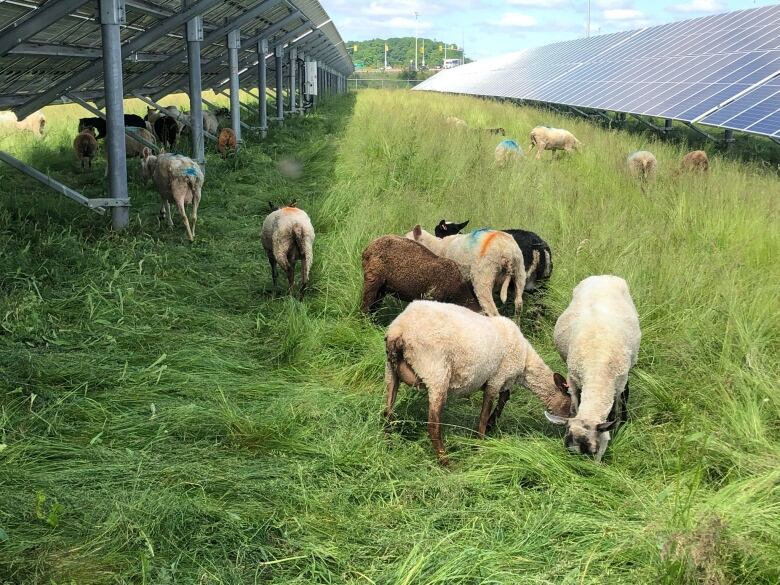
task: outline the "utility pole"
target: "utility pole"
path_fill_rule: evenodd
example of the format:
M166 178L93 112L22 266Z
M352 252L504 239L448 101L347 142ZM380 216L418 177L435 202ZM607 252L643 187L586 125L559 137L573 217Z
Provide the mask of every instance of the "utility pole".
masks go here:
M462 54L461 65L465 65L465 33L462 28L462 44L461 48L462 50Z
M415 71L418 71L418 19L419 13L415 11L415 52L414 67Z
M425 60L425 40L423 37L422 44L422 65L424 69L426 65Z
M388 46L387 42L385 42L384 47L384 70L386 71L388 68L387 56L388 50Z
M591 30L591 0L588 0L588 5L587 26L587 38L590 38Z

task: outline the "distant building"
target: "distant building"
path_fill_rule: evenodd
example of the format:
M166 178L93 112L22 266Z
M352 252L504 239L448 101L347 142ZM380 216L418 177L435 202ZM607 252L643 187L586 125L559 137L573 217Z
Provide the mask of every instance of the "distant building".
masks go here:
M448 69L456 67L461 65L462 63L461 59L457 58L453 59L445 59L443 63L443 67L444 69Z

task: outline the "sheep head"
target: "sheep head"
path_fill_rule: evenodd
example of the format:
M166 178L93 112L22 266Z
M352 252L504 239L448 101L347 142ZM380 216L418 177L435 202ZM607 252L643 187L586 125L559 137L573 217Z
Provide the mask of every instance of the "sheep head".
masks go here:
M545 417L552 423L566 426L564 441L565 445L569 451L593 457L597 462L601 461L603 455L611 438L610 430L614 428L617 423L616 419L594 424L575 417L567 418L551 414L545 410Z
M459 224L452 222L447 222L446 220L442 219L435 228L435 233L436 237L441 238L448 236L457 234L466 227L469 222L469 220Z
M151 150L147 147L144 147L142 153L141 170L140 168L141 178L144 183L148 182L153 176L156 169L158 160L156 156L153 155Z

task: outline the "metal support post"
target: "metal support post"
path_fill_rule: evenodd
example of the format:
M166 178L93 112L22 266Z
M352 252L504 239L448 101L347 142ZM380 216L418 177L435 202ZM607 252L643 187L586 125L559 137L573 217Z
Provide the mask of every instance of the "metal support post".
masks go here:
M203 25L201 16L197 16L186 23L187 53L189 84L190 116L191 121L192 157L204 171L205 169L205 154L202 103L201 99L202 89L200 51L203 34ZM191 6L195 0L183 0L183 9Z
M665 119L664 127L663 130L664 136L667 136L672 132L673 128L672 123L674 122L670 119Z
M732 145L731 144L735 142L735 140L733 137L733 130L731 129L726 129L724 135L724 141L727 149L728 148Z
M304 98L304 93L305 71L303 63L305 62L305 53L299 50L298 55L299 61L296 62L297 79L298 81L296 88L299 94L299 114L303 115L305 113Z
M258 94L259 120L261 136L265 138L267 134L268 127L267 116L267 73L266 56L268 52L268 39L260 39L257 44L258 68Z
M227 43L229 56L230 82L230 99L231 125L232 129L235 134L237 142L240 143L241 139L240 106L238 60L238 50L240 47L240 29L236 29L229 32L227 38Z
M297 59L297 47L292 47L289 52L290 65L289 66L289 88L290 112L292 116L296 113L297 89L296 79Z
M129 225L129 207L124 130L122 60L120 32L120 25L125 23L124 0L100 0L100 10L103 56L103 66L107 121L106 152L109 174L109 194L111 198L123 201L126 205L112 208L112 227L120 231Z
M276 82L276 96L277 118L280 124L283 123L284 115L283 81L283 56L284 50L282 45L277 45L275 49Z

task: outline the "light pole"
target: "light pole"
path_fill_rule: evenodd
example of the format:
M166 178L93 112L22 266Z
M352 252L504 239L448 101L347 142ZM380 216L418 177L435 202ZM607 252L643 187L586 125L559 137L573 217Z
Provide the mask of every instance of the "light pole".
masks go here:
M591 28L591 0L588 0L588 5L587 26L587 38L591 37L590 36Z
M418 71L418 20L419 12L415 11L415 54L414 65L415 71Z

